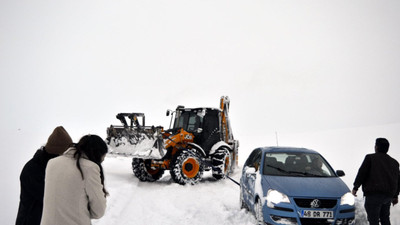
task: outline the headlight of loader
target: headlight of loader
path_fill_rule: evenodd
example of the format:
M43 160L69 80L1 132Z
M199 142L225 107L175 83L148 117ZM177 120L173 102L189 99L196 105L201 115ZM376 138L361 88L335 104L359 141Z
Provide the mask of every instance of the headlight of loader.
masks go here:
M341 197L341 200L340 205L347 205L354 206L355 202L355 199L352 193L349 192L345 194Z
M279 203L290 203L288 196L276 190L269 189L266 198L268 206L271 207L271 206L273 207L270 203L278 204Z

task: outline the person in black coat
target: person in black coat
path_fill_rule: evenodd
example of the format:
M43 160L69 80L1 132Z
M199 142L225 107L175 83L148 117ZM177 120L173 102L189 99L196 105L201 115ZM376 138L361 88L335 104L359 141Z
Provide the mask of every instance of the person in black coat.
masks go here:
M36 152L32 159L27 162L23 168L20 177L20 184L21 186L20 201L16 221L16 225L40 225L42 215L43 205L44 189L45 171L48 161L53 158L63 154L65 150L73 144L72 140L66 130L61 126L55 128L53 132L49 137L45 146L36 151Z
M390 207L391 203L395 206L398 202L398 198L400 187L400 180L399 163L387 154L389 147L389 143L387 139L383 138L377 138L375 145L375 154L367 154L357 174L352 192L355 197L359 187L361 186L365 197L365 202L364 206L366 210L369 223L372 225L379 225L379 220L382 225L390 225Z

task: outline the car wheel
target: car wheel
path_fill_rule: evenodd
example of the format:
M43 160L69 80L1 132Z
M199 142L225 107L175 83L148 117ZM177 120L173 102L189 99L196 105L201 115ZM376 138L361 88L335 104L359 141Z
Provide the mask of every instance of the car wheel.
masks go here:
M264 219L262 207L262 203L261 203L260 199L257 199L257 202L256 202L254 210L255 210L255 216L257 221L257 225L264 225Z

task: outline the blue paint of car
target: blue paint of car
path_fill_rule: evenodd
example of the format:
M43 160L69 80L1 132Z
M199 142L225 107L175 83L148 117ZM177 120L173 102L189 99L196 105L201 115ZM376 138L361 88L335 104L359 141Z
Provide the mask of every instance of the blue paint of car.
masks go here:
M351 194L349 189L340 178L345 173L342 171L334 171L327 161L317 152L306 148L278 147L264 147L255 149L249 156L244 165L240 182L240 199L242 208L246 208L255 213L258 224L266 224L270 225L285 224L296 224L300 225L317 224L327 224L331 225L340 224L354 224L355 211L354 198Z

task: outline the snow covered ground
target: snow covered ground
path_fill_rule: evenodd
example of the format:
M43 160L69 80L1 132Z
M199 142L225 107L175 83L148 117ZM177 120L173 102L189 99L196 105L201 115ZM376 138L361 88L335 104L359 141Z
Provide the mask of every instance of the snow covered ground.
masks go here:
M108 156L104 162L104 167L106 174L106 184L110 194L106 215L102 219L95 221L93 225L144 224L189 224L194 225L235 224L239 225L255 223L254 215L239 208L239 187L228 179L215 182L210 173L205 173L205 178L200 184L183 186L173 183L167 170L161 180L153 183L142 183L131 173L131 158ZM287 135L282 136L281 141L287 145L298 146L303 142L307 146L316 150L323 154L335 169L343 169L347 174L343 179L351 189L352 183L365 154L370 153L373 148L374 139L371 135L381 134L391 140L399 135L391 133L399 128L399 124L386 126L365 128L356 128L323 132L316 132ZM357 225L367 225L366 214L363 205L362 191L359 191L357 199ZM241 166L253 147L262 146L260 145L253 146L242 137L242 144L240 148ZM400 225L400 205L391 208L391 221L393 225ZM391 141L392 147L389 153L399 161L399 139ZM231 176L237 181L240 177L240 168ZM365 150L362 141L355 136L366 137Z
M172 181L168 171L164 175L159 181L151 183L145 182L141 182L131 173L130 158L119 156L108 156L104 163L104 168L106 172L107 188L110 193L106 215L99 220L93 221L93 225L109 225L130 224L134 225L149 224L163 224L170 225L181 224L202 225L206 224L211 225L217 224L238 225L255 224L254 216L249 212L245 210L240 210L238 201L239 197L239 186L227 179L219 182L214 181L210 173L205 172L205 178L200 184L192 186L188 185L184 186L177 184ZM363 199L357 198L357 225L363 225L367 224L365 211L363 208ZM392 221L393 225L400 224L399 208L392 208ZM236 180L240 179L240 168L233 174L232 178Z
M163 177L159 181L151 183L147 182L140 182L133 174L131 168L131 159L119 156L118 157L108 156L104 162L104 170L106 171L107 187L110 193L106 215L101 219L92 223L96 225L138 224L189 224L193 225L210 224L255 224L254 217L249 213L239 208L239 187L230 180L224 180L220 182L215 182L210 173L206 172L203 181L197 185L187 185L183 186L175 183L172 181L168 171L165 172ZM232 176L238 180L240 173L239 171Z
M172 182L168 170L159 181L152 183L141 183L133 174L131 168L131 158L109 155L103 163L106 179L106 187L110 193L105 217L93 222L94 225L102 225L183 224L199 225L230 224L254 224L255 220L253 215L239 208L239 187L230 180L215 182L210 173L205 173L205 179L199 184L182 186ZM390 155L400 161L400 123L379 126L351 128L333 130L297 133L278 132L279 146L286 146L307 147L319 151L329 162L335 170L341 169L345 171L346 176L342 178L350 188L365 154L372 153L375 137L387 137L391 144L389 151ZM36 148L35 142L44 138L35 133L23 130L16 132L2 132L5 139L10 141L4 147L9 153L3 154L5 158L1 166L1 176L5 185L1 186L2 200L2 209L0 215L3 224L14 224L18 206L19 186L18 177L23 165L31 158ZM238 132L236 136L240 141L239 163L241 167L252 149L261 146L270 146L276 144L275 132L269 133L267 132L256 136ZM362 194L360 190L357 199L357 224L366 225ZM393 225L400 225L400 205L391 208L391 221ZM237 181L240 176L240 168L231 176ZM78 140L80 135L71 134L74 140Z

